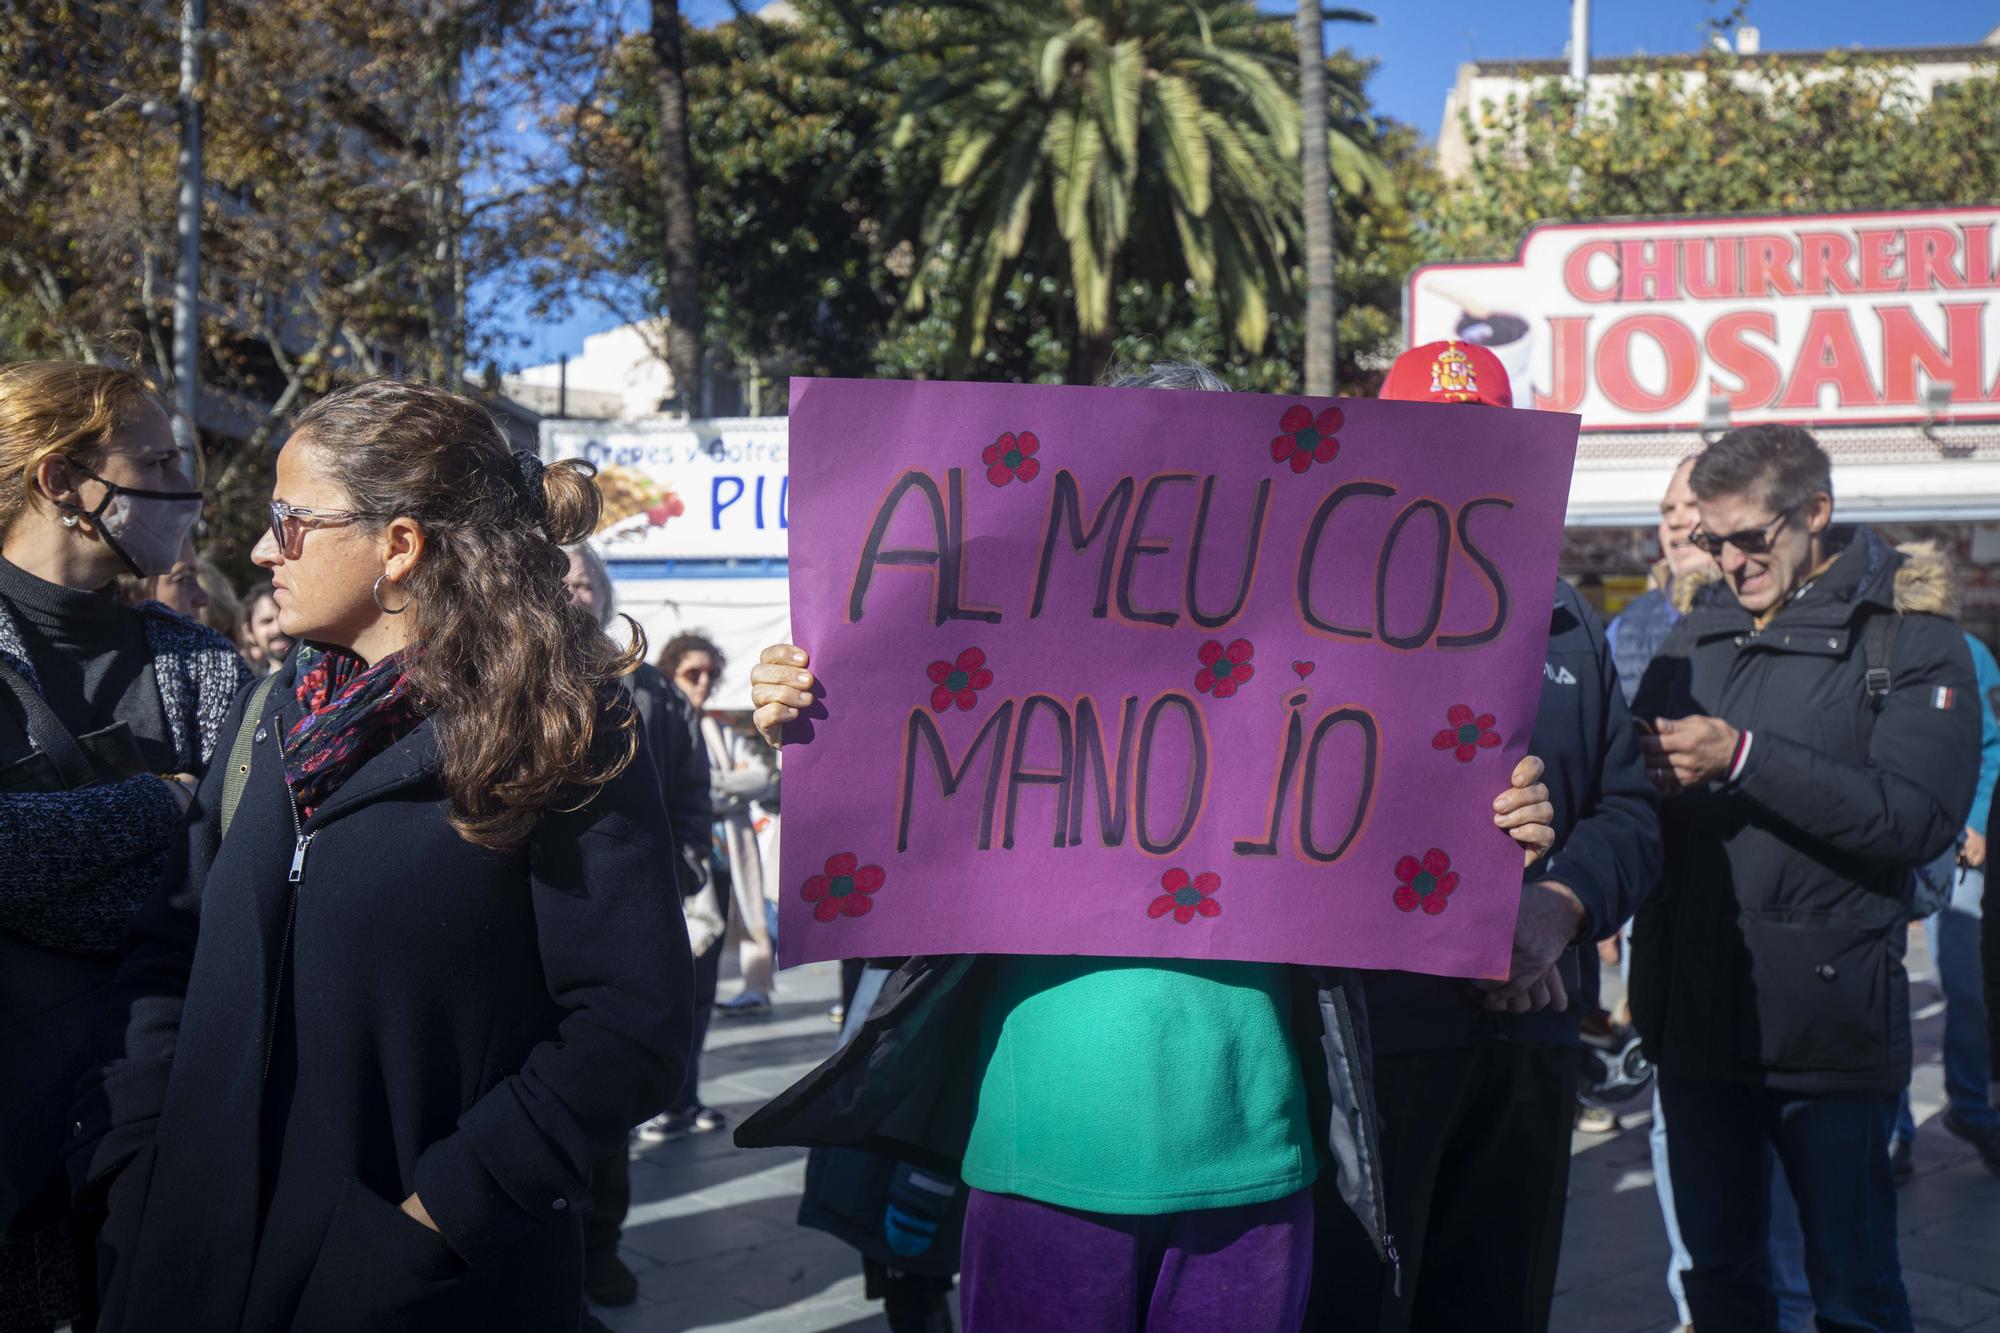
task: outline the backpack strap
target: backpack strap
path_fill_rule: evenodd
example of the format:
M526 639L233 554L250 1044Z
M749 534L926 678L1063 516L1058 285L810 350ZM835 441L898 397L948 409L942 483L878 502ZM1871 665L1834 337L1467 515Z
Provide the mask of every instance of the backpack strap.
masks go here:
M48 757L64 788L72 790L91 786L100 781L96 770L75 738L28 681L4 662L0 662L0 686L10 693L22 713L23 729L35 747Z
M1866 670L1864 679L1866 699L1871 712L1880 713L1890 692L1894 641L1902 618L1900 613L1876 611L1865 617L1861 632L1861 650Z
M254 756L254 728L261 722L279 672L274 671L263 678L252 690L230 750L221 801L220 822L220 837L225 837L244 792Z

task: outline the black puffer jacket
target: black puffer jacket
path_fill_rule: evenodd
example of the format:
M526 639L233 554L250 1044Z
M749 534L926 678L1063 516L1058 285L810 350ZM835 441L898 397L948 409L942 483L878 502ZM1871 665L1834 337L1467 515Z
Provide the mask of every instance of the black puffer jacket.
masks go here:
M1633 709L1641 718L1713 715L1753 734L1745 766L1733 786L1717 783L1664 803L1665 869L1662 884L1640 910L1633 929L1632 1008L1650 1055L1663 1069L1688 1076L1745 1080L1793 1092L1896 1091L1907 1085L1910 1063L1905 886L1909 869L1948 848L1966 822L1979 764L1980 715L1970 655L1948 612L1949 571L1937 555L1905 556L1862 529L1827 571L1760 631L1725 586L1705 588L1650 666ZM1890 658L1891 684L1878 713L1867 697L1864 627L1871 617L1898 615Z

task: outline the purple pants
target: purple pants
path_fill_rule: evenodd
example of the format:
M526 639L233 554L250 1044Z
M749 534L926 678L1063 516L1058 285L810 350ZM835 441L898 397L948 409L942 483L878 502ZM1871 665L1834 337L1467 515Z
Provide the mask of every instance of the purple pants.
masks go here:
M1303 1318L1311 1277L1313 1209L1311 1189L1262 1204L1160 1215L1129 1216L1086 1213L973 1189L969 1193L963 1232L961 1307L967 1333L1297 1333Z

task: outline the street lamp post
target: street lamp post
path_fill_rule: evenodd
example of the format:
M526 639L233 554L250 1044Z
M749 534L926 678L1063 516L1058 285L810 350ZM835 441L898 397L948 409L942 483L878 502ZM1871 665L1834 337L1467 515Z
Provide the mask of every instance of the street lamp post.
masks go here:
M203 160L203 116L200 92L202 44L205 40L206 0L182 0L178 110L181 131L177 164L178 188L176 229L178 249L173 318L174 435L189 477L195 476L197 445L196 416L199 370L199 282Z

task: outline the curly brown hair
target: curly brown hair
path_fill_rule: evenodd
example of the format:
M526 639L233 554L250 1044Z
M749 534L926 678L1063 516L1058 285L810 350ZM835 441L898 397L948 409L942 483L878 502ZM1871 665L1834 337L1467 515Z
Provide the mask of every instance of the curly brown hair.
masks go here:
M602 505L588 462L518 465L499 426L481 404L430 385L378 379L337 391L301 414L296 430L359 511L412 518L424 529L424 554L407 581L415 652L409 670L413 692L429 711L440 750L440 775L457 833L475 845L504 850L524 843L545 809L580 807L633 760L638 745L632 706L615 682L645 656L643 635L621 652L586 611L572 606L562 583L569 565L563 547L590 535Z

